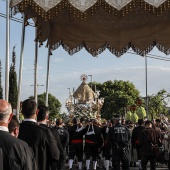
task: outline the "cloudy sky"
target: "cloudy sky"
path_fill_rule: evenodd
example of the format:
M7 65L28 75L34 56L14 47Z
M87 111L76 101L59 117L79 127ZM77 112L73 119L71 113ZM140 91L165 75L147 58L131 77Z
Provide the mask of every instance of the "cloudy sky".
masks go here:
M87 52L84 49L72 56L70 56L61 47L54 51L50 59L50 69L49 92L57 98L58 98L63 106L61 111L66 111L65 106L65 101L68 97L69 92L68 88L73 89L73 86L75 89L81 84L80 77L83 74L92 75L92 80L98 82L102 83L109 80L120 80L129 81L133 83L140 92L141 96L145 96L146 92L145 62L145 58L135 54L127 53L122 56L118 58L112 54L107 50L100 55L96 58L93 57ZM25 44L23 68L23 78L21 92L21 100L23 100L34 94L34 87L29 85L34 85L34 41L35 37L34 33L35 31L33 27L27 26L26 31ZM158 92L159 90L164 89L170 92L170 61L158 60L151 58L147 58L148 82L148 95L154 94ZM43 86L38 86L38 94L44 93L46 89L47 59L47 49L44 44L39 50L38 63L38 84ZM12 48L15 44L16 48L16 70L18 74L19 68L20 55L21 41L21 31L22 25L11 20L10 31L10 58L12 53ZM3 66L2 74L2 78L3 88L5 85L5 48L6 21L4 17L0 17L0 58L2 62L2 68ZM155 55L162 57L166 57L170 60L170 56L166 56L155 48L150 54ZM0 0L0 13L5 13L5 1ZM91 77L89 77L88 82L91 82ZM19 13L14 17L20 17Z

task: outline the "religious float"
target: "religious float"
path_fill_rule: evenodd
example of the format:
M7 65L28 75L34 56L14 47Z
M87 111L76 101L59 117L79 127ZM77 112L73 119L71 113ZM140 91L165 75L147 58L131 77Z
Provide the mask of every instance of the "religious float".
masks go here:
M100 122L101 116L100 110L102 107L104 102L104 98L99 98L100 94L100 91L97 91L95 86L95 90L93 91L89 85L86 82L88 78L88 76L84 74L80 76L80 78L82 82L80 86L76 89L78 90L73 91L73 93L70 92L69 97L70 98L66 100L66 105L65 105L69 113L69 117L71 118L75 117L79 118L83 118L86 120L94 119L98 119Z

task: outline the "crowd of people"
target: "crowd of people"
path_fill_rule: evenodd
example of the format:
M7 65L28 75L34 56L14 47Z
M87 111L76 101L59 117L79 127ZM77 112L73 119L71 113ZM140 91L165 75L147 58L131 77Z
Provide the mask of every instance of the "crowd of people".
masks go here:
M7 101L0 99L0 170L64 170L66 169L73 170L73 163L76 162L77 168L80 170L84 169L87 170L101 168L104 170L109 170L110 167L114 170L130 170L130 166L138 166L139 170L146 170L147 168L148 161L150 161L150 170L156 170L156 164L159 160L160 148L163 147L165 139L167 140L167 149L169 146L169 137L167 132L166 134L167 129L158 118L156 121L152 121L139 119L137 124L133 124L130 122L123 121L119 115L115 115L112 120L110 120L100 123L96 119L86 120L86 121L82 118L79 119L75 117L71 119L71 124L66 125L61 118L57 118L54 126L49 126L48 121L49 113L49 109L44 105L37 106L37 104L34 100L30 99L23 101L22 106L22 113L25 119L20 123L15 115L13 115L11 106ZM170 169L170 159L167 159L168 169ZM104 164L99 167L99 162Z

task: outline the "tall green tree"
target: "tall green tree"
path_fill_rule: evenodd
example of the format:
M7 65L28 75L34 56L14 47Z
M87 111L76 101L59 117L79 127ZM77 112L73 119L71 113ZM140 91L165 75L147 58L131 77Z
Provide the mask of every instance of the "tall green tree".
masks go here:
M0 99L3 99L3 94L2 81L2 63L0 59Z
M12 63L10 67L9 76L9 101L14 109L15 107L16 109L17 101L17 74L15 69L16 63L16 57L15 46L13 47L12 56Z
M49 92L48 96L49 110L50 111L49 118L50 120L54 120L57 116L58 117L59 114L61 109L61 104L57 98L51 94ZM38 95L38 105L43 105L45 104L46 94L47 93L43 93L43 94ZM35 97L31 96L28 98L35 99L33 98Z
M95 89L100 91L100 97L104 97L105 99L104 105L103 106L101 110L101 114L103 118L109 119L112 118L113 114L118 114L122 116L124 116L126 111L125 108L127 105L131 105L135 103L136 99L139 98L139 92L133 84L134 83L132 83L128 81L117 80L111 81L112 80L102 83L98 83L94 82L92 86L97 88Z
M150 119L157 118L159 118L161 114L168 116L169 115L169 111L167 107L170 100L170 94L165 90L163 89L159 91L155 94L148 96L148 115Z

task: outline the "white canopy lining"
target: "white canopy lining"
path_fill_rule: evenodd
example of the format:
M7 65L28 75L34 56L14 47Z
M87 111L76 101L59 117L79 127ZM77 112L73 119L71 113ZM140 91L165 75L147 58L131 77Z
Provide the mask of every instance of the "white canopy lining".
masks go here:
M70 4L81 12L85 12L86 10L90 8L100 0L68 0ZM65 1L63 0L31 0L33 1L40 7L45 11L47 12L48 11L59 4L61 1ZM120 10L127 5L133 1L134 0L104 0L106 3L118 10ZM142 0L142 1L147 3L156 8L157 8L163 4L163 3L168 0ZM11 0L11 2L10 6L13 7L25 1L30 1L28 0Z

